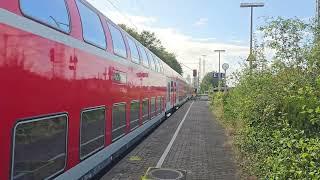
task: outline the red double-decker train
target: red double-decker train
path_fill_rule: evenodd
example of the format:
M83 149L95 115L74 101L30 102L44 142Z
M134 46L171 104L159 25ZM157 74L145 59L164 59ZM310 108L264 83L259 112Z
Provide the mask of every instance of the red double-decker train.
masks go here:
M72 179L89 178L98 172L152 128L163 120L167 113L187 101L191 94L191 88L181 76L150 51L85 1L79 0L0 0L0 121L0 179Z

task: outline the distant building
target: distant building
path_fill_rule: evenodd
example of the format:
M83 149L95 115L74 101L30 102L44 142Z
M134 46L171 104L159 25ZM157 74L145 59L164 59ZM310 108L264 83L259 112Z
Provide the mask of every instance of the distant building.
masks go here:
M188 74L186 78L186 80L190 85L191 83L191 78L189 74Z

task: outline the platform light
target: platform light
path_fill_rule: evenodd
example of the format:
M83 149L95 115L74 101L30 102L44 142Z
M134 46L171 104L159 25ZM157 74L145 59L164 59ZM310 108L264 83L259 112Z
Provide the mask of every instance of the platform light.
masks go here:
M220 85L221 77L220 64L220 56L222 55L220 55L222 52L226 52L226 50L220 49L216 50L214 50L214 52L218 52L219 53L219 77L218 75L219 81L218 80L219 84L218 82L219 85L218 87L219 89L220 92Z
M247 60L249 61L250 65L250 69L251 71L253 67L252 62L254 60L253 55L253 9L257 7L264 7L264 3L260 2L257 2L253 3L240 3L240 7L243 8L249 8L251 9L251 13L250 18L251 19L250 24L250 51L249 56Z
M264 3L262 2L258 3L240 3L240 7L264 7Z

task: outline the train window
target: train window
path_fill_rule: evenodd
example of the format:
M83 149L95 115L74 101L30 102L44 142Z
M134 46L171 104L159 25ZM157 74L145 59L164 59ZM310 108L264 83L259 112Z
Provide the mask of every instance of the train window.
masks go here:
M162 72L163 74L164 72L164 62L160 59L159 59Z
M152 98L151 99L151 111L152 117L156 115L156 98L154 97Z
M130 126L131 130L132 130L138 127L139 125L139 117L140 105L139 101L133 101L131 102L130 113Z
M155 71L158 72L159 72L159 65L157 60L153 55L152 57L155 64Z
M149 62L146 52L143 47L139 46L140 54L141 52L142 63L144 66L149 68L150 65Z
M54 28L62 31L68 33L70 32L70 21L68 12L65 0L54 0L56 1L48 0L41 0L43 1L35 0L20 0L20 7L23 14L31 18L46 24Z
M132 61L138 64L140 64L140 62L138 50L136 45L134 41L129 37L127 37L128 43L130 48L131 56Z
M121 31L113 25L109 23L108 24L110 31L112 39L113 45L113 49L115 54L125 58L127 57L126 47L125 44Z
M25 179L43 179L52 177L63 171L66 165L67 145L67 138L68 120L67 115L58 115L49 117L35 119L26 121L18 122L14 128L13 141L12 173L12 179L16 180Z
M159 72L162 72L162 66L160 58L157 57L156 59L158 62L159 68Z
M163 72L163 69L161 60L158 58L156 58L158 62L159 66L159 72Z
M161 101L162 101L161 104L162 104L161 108L161 112L163 112L166 105L165 104L165 97L162 96Z
M158 96L160 97L157 97L157 111L159 115L161 113L162 101L162 97Z
M99 16L91 9L84 4L81 0L77 0L76 2L78 7L81 19L82 26L83 32L83 37L86 42L104 49L106 48L106 42L105 35Z
M125 135L126 129L126 104L122 103L118 104L116 104L113 106L112 113L112 140L113 142L119 139Z
M151 69L155 71L156 69L155 63L151 53L149 52L147 52L150 64L151 65Z
M98 107L100 108L89 109L82 112L81 117L80 146L80 159L83 159L89 156L100 149L104 147L105 137L105 108L103 107Z
M154 62L155 60L156 70L158 72L160 72L160 67L158 59L156 56L153 56Z
M154 59L156 63L156 68L157 72L160 72L160 67L159 63L157 59Z
M172 82L171 80L171 92L174 92L173 80Z
M146 122L149 118L149 100L148 99L144 99L142 103L142 110L143 118L142 116L143 122Z
M164 73L164 68L163 61L160 61L161 69L162 73Z

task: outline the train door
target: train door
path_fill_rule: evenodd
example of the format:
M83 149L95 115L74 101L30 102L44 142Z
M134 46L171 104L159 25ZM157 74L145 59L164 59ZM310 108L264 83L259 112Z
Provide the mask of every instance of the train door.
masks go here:
M176 99L175 97L176 103L177 104L181 103L179 101L179 94L180 96L179 92L180 94L179 90L179 86L178 88L179 84L177 80L175 83L176 95Z
M171 85L170 81L167 81L167 90L166 105L166 111L170 110L171 106L170 108L171 100L171 92L170 94L171 90Z
M173 108L175 101L175 92L174 94L175 90L174 85L174 81L170 81L170 93L171 97L169 98L171 98L171 102L170 107Z
M177 106L179 103L179 98L178 100L179 96L178 83L178 81L177 81L175 82L174 83L175 95L174 102L175 100L174 104Z

